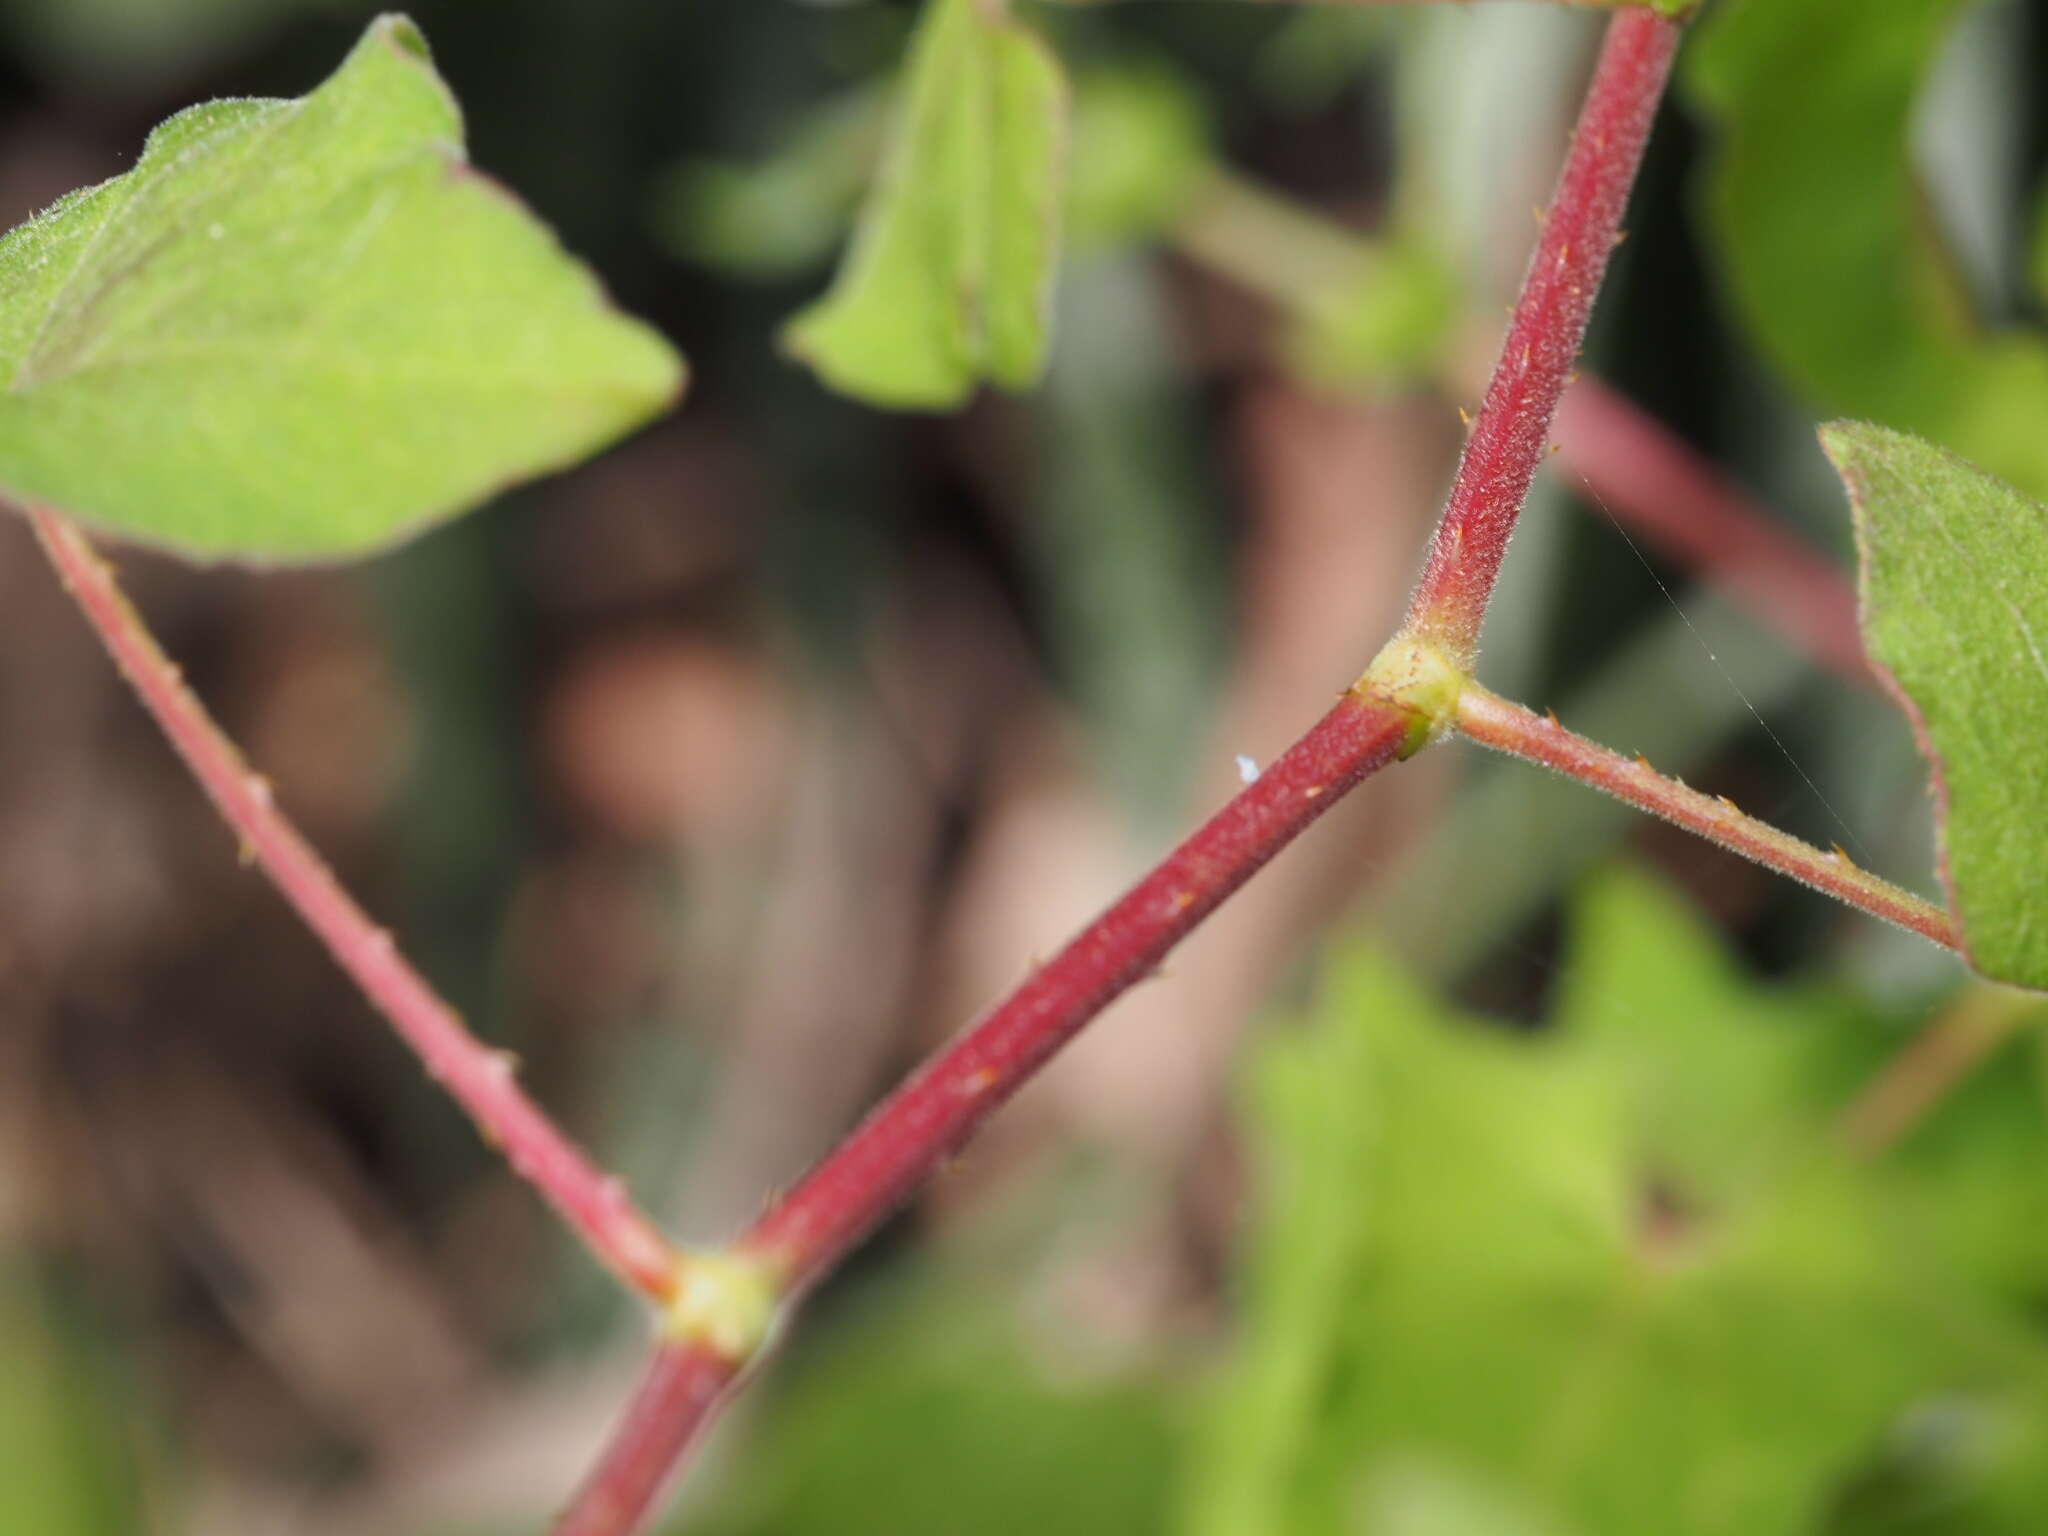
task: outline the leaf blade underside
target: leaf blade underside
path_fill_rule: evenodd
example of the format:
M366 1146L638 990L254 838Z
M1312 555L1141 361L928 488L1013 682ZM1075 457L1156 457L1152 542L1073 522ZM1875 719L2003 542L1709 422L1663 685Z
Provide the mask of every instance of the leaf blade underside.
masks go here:
M374 22L338 72L306 98L212 102L168 119L128 175L73 194L0 241L0 378L0 489L15 499L51 504L91 525L202 557L301 559L355 555L472 505L506 484L576 462L666 408L682 388L682 364L654 332L613 309L592 275L508 194L467 166L460 113L410 22L390 15Z

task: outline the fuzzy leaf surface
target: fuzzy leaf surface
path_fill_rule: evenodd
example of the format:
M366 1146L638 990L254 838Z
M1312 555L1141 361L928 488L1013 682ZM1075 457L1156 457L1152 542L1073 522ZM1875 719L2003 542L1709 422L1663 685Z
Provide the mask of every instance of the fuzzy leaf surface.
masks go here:
M594 280L518 202L467 166L459 111L411 22L391 15L375 21L337 73L304 99L214 101L159 126L129 174L73 194L0 241L0 491L17 500L47 503L99 527L200 557L325 558L365 551L474 504L506 484L576 462L662 410L680 390L682 365L659 336L613 309Z
M1944 883L1972 965L1991 979L2048 990L2048 647L2048 510L1963 459L1907 434L1859 423L1834 423L1822 430L1823 443L1850 490L1861 557L1864 637L1871 654L1891 675L1935 773Z

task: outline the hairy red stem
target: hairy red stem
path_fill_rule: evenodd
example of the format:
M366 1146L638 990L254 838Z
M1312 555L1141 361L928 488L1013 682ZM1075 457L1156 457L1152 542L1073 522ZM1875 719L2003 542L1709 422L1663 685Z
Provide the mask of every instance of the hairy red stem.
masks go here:
M1578 357L1593 302L1607 265L1676 49L1681 24L1648 10L1622 10L1610 21L1599 63L1489 388L1469 439L1404 625L1407 632L1440 648L1460 667L1470 670L1485 609L1519 513L1547 444L1558 401Z
M614 1536L638 1528L738 1373L738 1365L703 1343L665 1343L657 1348L614 1438L561 1519L552 1527L551 1536Z
M1406 709L1353 689L1302 738L1007 998L913 1075L759 1220L735 1247L767 1264L790 1300L836 1262L954 1152L1062 1046L1124 991L1153 971L1174 946L1275 854L1365 777L1395 759L1412 737L1415 719ZM665 1480L666 1466L684 1456L716 1407L715 1365L731 1376L739 1364L696 1342L664 1344L604 1458L552 1536L622 1536L638 1528Z
M271 786L247 767L122 595L112 570L71 523L44 508L27 511L37 537L103 644L250 855L357 985L522 1177L539 1190L594 1252L632 1286L656 1300L666 1299L675 1282L678 1257L654 1223L638 1209L619 1181L601 1172L520 1088L511 1056L482 1044L398 952L391 936L357 905L274 803Z
M1352 691L1300 740L1000 1004L919 1070L758 1221L739 1246L773 1260L791 1289L800 1289L838 1259L953 1152L1064 1044L1123 991L1153 971L1175 945L1282 848L1365 777L1394 759L1412 728L1412 716L1397 707Z
M1417 715L1384 697L1354 689L1301 740L1014 993L913 1076L755 1224L736 1249L768 1263L792 1298L836 1262L1096 1014L1155 967L1185 934L1355 784L1417 743ZM1536 467L1664 87L1680 27L1668 17L1626 9L1612 20L1564 176L1496 376L1411 610L1407 629L1427 645L1448 647L1467 663L1507 538ZM638 1526L659 1489L639 1449L610 1454L557 1530L557 1536L624 1536ZM691 1404L691 1421L677 1429L649 1421L667 1410L654 1387L669 1367L657 1362L656 1373L621 1425L619 1446L660 1446L679 1459L711 1415Z
M1599 503L1707 579L1725 587L1761 620L1784 634L1823 665L1848 680L1868 686L1876 683L1861 645L1855 588L1845 573L1783 527L1705 459L1625 397L1597 379L1582 376L1564 394L1555 425L1560 464L1579 476Z
M1467 685L1458 699L1457 726L1475 741L1549 767L1691 831L1727 849L1953 950L1959 946L1953 922L1942 908L1860 868L1842 851L1825 852L1748 816L1727 799L1704 794L1656 772L1647 761L1616 752L1569 731L1552 718L1539 715L1475 685Z

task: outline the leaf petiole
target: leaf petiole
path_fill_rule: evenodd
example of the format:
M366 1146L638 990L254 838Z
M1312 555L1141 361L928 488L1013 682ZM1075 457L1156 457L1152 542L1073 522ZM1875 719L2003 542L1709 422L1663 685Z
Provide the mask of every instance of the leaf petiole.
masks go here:
M1722 847L1952 950L1960 947L1955 927L1944 909L1859 867L1842 850L1823 851L1747 815L1728 799L1705 794L1657 772L1647 761L1616 752L1569 731L1555 720L1504 699L1477 684L1468 684L1456 698L1456 728L1476 742L1548 767L1693 832Z

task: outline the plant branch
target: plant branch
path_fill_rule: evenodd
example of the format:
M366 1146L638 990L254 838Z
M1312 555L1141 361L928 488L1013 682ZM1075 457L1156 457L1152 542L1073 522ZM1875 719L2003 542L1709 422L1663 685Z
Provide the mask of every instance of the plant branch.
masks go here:
M1421 748L1446 723L1464 667L1447 665L1439 645L1468 658L1500 554L1537 463L1666 80L1679 29L1669 18L1631 8L1612 19L1585 109L1481 425L1463 461L1409 625L1319 723L1006 999L920 1069L758 1220L732 1250L781 1285L786 1306L834 1265L1112 1000L1154 970L1176 944L1275 854L1369 774ZM717 1362L736 1372L746 1357L710 1348L697 1335L663 1349L608 1453L556 1530L557 1536L625 1536L645 1517L663 1480L654 1462L681 1460L716 1408L716 1389L692 1396L681 1383L707 1383Z
M740 1366L725 1353L702 1342L669 1342L658 1347L624 1416L620 1428L563 1515L551 1529L551 1536L617 1536L636 1529L739 1374Z
M113 571L71 523L47 509L30 508L27 514L37 537L92 628L249 854L347 973L515 1169L550 1202L597 1256L639 1292L665 1303L675 1289L682 1259L616 1179L602 1173L519 1087L512 1056L482 1044L398 952L391 935L361 909L276 806L269 782L249 770L120 591Z
M1552 419L1577 359L1593 303L1621 229L1621 220L1664 89L1681 30L1678 21L1646 10L1621 10L1611 22L1568 156L1486 394L1404 624L1405 633L1440 649L1460 670L1470 670L1485 609L1538 463L1546 455Z
M1613 517L1736 598L1759 620L1843 679L1869 687L1876 682L1862 650L1854 586L1842 570L1783 526L1739 486L1633 401L1595 377L1574 373L1561 399L1551 432L1558 460ZM1386 259L1382 243L1219 166L1209 169L1170 232L1173 245L1186 256L1277 307L1305 316L1317 296L1359 283ZM1460 369L1448 366L1439 387L1460 395L1478 387L1451 376Z
M965 1142L976 1128L1113 999L1155 970L1171 949L1258 869L1365 777L1406 753L1415 728L1408 709L1355 689L1302 738L1023 984L887 1098L854 1133L774 1205L741 1240L741 1247L776 1264L791 1290L800 1290L828 1268Z
M1018 988L887 1097L854 1132L776 1203L734 1247L733 1256L771 1277L788 1306L944 1162L1059 1049L1123 992L1152 973L1176 944L1283 847L1366 777L1421 744L1412 710L1360 683L1302 738ZM745 1350L724 1348L698 1331L663 1345L604 1458L554 1531L554 1536L621 1536L637 1528L666 1478L712 1415L722 1384L736 1375L767 1333L761 1328Z
M1456 724L1463 733L1482 744L1547 766L1695 833L1723 847L1953 950L1959 943L1950 917L1939 907L1859 867L1840 849L1824 852L1744 814L1728 799L1703 794L1660 774L1643 759L1629 757L1580 737L1556 722L1468 682L1457 699Z

